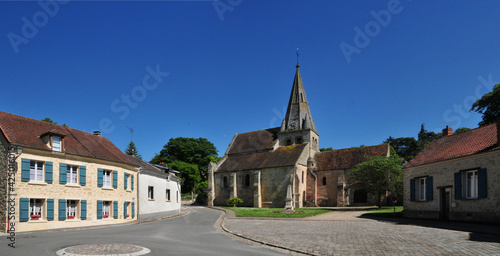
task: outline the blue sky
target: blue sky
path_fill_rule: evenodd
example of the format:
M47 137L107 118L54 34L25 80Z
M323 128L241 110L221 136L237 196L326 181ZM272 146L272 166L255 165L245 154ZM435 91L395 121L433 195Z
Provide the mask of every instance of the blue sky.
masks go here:
M89 132L99 130L122 150L131 141L128 126L134 129L134 140L145 160L150 160L172 137L204 137L214 143L222 157L234 134L279 126L284 116L295 72L296 48L300 49L301 74L314 120L320 135L320 147L342 148L378 144L390 137L416 137L422 123L431 131L440 131L447 125L455 129L461 127L475 128L480 120L479 114L468 112L473 101L487 92L500 80L500 1L291 1L222 0L215 1L97 1L89 2L71 1L67 3L47 1L0 2L0 74L2 94L0 110L36 119L51 118L58 123Z

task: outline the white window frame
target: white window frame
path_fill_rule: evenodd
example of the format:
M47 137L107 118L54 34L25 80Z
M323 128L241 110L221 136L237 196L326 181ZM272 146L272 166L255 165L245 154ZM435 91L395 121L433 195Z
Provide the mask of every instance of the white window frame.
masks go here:
M154 186L148 186L148 199L150 200L154 200Z
M127 173L126 176L126 180L125 184L126 184L125 190L129 190L129 186L130 187L132 186L129 184L131 181L130 175L131 177L131 175Z
M464 176L465 178L465 185L466 183L465 190L465 197L468 199L474 199L478 198L478 170L473 170L469 171L466 171Z
M40 215L39 218L39 219L43 219L44 217L44 205L45 201L44 199L30 198L29 205L29 217L31 221L33 215Z
M170 191L172 191L170 189L166 189L166 201L171 201L170 197L171 195Z
M78 210L79 201L77 200L67 200L66 203L66 215L67 217L72 216L74 216L74 218L77 218Z
M78 184L79 170L78 166L71 165L67 165L67 184Z
M44 173L45 165L43 161L30 160L30 181L43 182L44 182ZM41 170L40 168L41 166Z
M417 196L417 200L420 201L426 201L426 190L427 180L426 182L427 177L422 177L424 178L417 178L416 180Z
M52 136L52 150L54 151L61 152L62 150L62 138L58 136Z
M104 170L103 173L103 187L108 187L109 189L112 185L111 181L112 177L112 172L109 170Z
M111 210L111 201L103 201L103 205L102 210L103 218L111 218L111 214L110 216ZM107 215L107 216L104 215L108 214Z

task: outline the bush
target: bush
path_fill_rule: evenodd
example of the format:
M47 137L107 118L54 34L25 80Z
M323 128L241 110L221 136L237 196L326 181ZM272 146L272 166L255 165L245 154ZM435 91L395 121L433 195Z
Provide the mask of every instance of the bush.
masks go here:
M242 204L243 202L243 200L237 197L232 197L234 198L231 198L227 200L226 201L227 206L233 207L237 207L239 205L237 204Z

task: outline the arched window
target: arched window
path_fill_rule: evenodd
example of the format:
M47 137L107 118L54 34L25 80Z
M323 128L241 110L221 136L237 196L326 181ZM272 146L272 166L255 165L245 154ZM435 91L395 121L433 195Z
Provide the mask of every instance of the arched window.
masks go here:
M291 139L287 139L286 144L287 146L292 145L292 143Z
M302 141L302 137L297 137L296 140L296 144L302 144L303 140Z
M326 177L323 177L322 180L322 185L326 185Z
M245 176L245 187L249 187L250 185L250 176L251 175L247 174Z
M227 178L225 175L223 178L223 188L228 188L228 185Z
M304 171L302 171L302 183L304 183Z

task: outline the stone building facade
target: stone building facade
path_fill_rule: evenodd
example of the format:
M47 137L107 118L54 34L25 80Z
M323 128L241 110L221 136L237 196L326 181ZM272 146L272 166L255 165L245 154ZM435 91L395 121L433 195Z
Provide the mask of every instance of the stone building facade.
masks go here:
M406 217L451 220L490 222L500 223L500 129L497 123L454 135L450 127L443 130L444 137L432 143L404 167L404 213Z
M225 201L232 197L238 197L244 200L242 206L255 207L272 207L280 208L285 206L287 189L291 185L294 206L298 207L319 205L330 206L346 206L354 203L355 194L360 194L348 186L346 177L355 165L367 160L370 156L389 156L389 144L367 147L342 149L326 152L319 152L319 135L312 117L298 65L297 66L286 114L280 127L244 133L235 135L223 158L217 163L210 163L208 170L208 205L225 205ZM371 197L364 191L364 199L359 205L376 204L379 199Z

